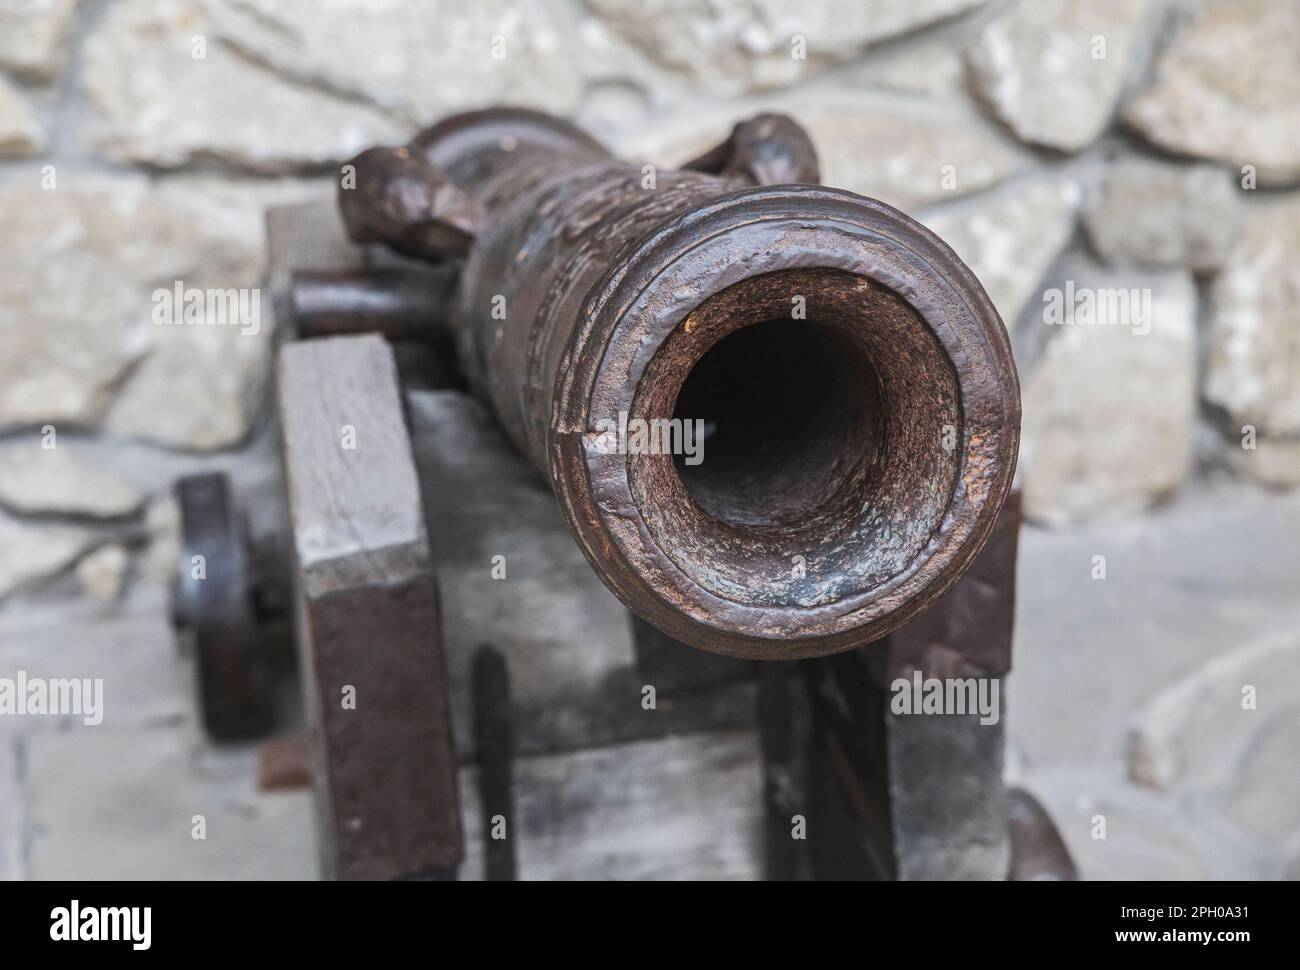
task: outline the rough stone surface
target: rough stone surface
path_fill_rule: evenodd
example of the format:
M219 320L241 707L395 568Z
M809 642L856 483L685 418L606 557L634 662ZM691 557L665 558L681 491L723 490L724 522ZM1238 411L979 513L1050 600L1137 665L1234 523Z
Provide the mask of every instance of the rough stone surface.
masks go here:
M907 210L977 192L997 184L1023 162L983 121L963 110L913 98L899 99L865 95L850 98L823 95L765 102L771 110L786 111L808 130L818 153L823 184L851 190ZM619 150L624 157L671 165L680 165L723 140L737 121L757 114L758 106L732 106L723 111L684 110L628 140Z
M78 741L105 730L141 734L153 730L172 734L172 744L188 747L198 740L175 730L196 723L192 661L181 658L163 610L155 606L144 612L123 611L106 619L102 606L76 596L60 605L59 612L40 615L11 613L0 617L0 667L8 671L24 669L34 677L103 678L103 717L101 725L85 725L81 716L24 717L7 723L24 734L69 732Z
M31 435L26 439L6 445L0 452L0 504L20 513L53 513L108 517L128 516L139 510L145 498L142 492L110 470L78 460L68 443L51 449L43 448L36 435Z
M154 190L141 178L97 176L59 170L56 190L43 190L35 175L0 185L0 214L13 254L0 269L0 425L98 424L116 388L155 343L193 342L204 348L217 341L211 330L239 330L204 326L152 326L153 290L171 288L178 279L188 286L252 286L264 260L257 207L208 204L190 193ZM221 407L220 399L199 399L206 412L177 416L178 399L162 397L149 402L156 422L217 420L208 412ZM200 369L169 374L177 384L208 389ZM188 369L202 360L178 354L168 360L174 369L182 359ZM237 372L228 360L218 362L230 381ZM211 442L224 443L234 438L227 434Z
M938 213L922 218L926 225L940 236L976 274L1009 329L1016 326L1030 300L1038 294L1041 280L1072 236L1079 193L1078 185L1069 179L1051 179L1026 185L1016 184L964 204L959 211Z
M0 272L0 424L33 424L45 421L93 425L105 409L115 384L148 347L147 296L140 286L157 272L149 263L160 251L145 241L163 216L150 205L143 180L74 179L70 173L59 173L58 190L44 190L33 180L15 180L0 186L0 217L13 248ZM136 235L136 246L122 246L122 240Z
M1024 377L1023 441L1020 460L1026 517L1057 526L1082 519L1131 513L1169 495L1180 486L1190 469L1195 408L1195 288L1190 275L1178 272L1152 275L1094 273L1082 265L1068 272L1059 288L1068 299L1067 282L1074 281L1077 297L1089 290L1096 299L1091 323L1068 305L1063 325L1052 326L1043 359ZM1109 298L1125 290L1137 292L1128 314L1111 310ZM1149 333L1137 313L1142 292L1150 290Z
M823 68L850 59L869 44L981 5L985 0L825 0L793 6L778 0L588 0L587 5L610 27L688 85L727 95L784 86ZM803 36L805 57L794 57L794 38Z
M1190 484L1173 503L1145 516L1086 522L1067 530L1024 529L1021 538L1014 666L1006 699L1011 733L1031 765L1087 764L1113 772L1116 780L1125 779L1129 729L1137 712L1146 709L1156 695L1203 664L1238 647L1300 629L1300 545L1293 541L1300 527L1300 493L1276 493L1224 478ZM1104 556L1105 578L1094 578L1096 556Z
M1014 132L1027 142L1073 153L1092 143L1108 124L1120 94L1131 57L1139 41L1147 7L1146 0L1021 0L988 25L967 54L975 91Z
M254 170L273 172L328 165L377 143L404 141L411 131L374 107L292 81L221 41L217 26L196 0L124 0L109 9L102 24L86 44L84 90L97 112L92 136L98 149L112 159L172 168L197 159L216 158ZM202 59L192 56L196 36L206 41Z
M147 579L160 585L168 586L175 580L180 551L180 516L179 507L173 495L169 492L150 503L145 517L148 545L144 561L143 570Z
M1232 465L1243 476L1268 487L1281 488L1292 488L1300 485L1300 438L1277 438L1256 435L1255 449L1244 449L1237 440L1229 443L1232 448Z
M137 437L173 447L200 450L214 450L234 446L244 439L256 420L266 412L263 407L272 353L273 329L269 298L262 301L262 325L255 333L228 326L166 327L156 331L153 351L120 393L105 425L114 434Z
M128 560L125 548L119 544L111 544L100 547L85 556L77 563L76 573L84 593L91 599L99 603L109 604L116 600L122 591Z
M580 61L566 46L564 5L553 0L476 0L471 4L448 0L331 0L206 0L214 31L223 41L257 63L274 65L279 74L315 88L371 103L411 124L426 125L449 112L505 102L565 113L576 105L581 87Z
M48 80L65 64L67 43L80 0L0 0L0 66L17 74L36 80Z
M73 727L71 731L37 734L28 740L28 795L32 815L40 820L40 828L30 833L31 877L37 879L316 879L310 792L257 793L255 748L242 748L195 757L196 738L186 739L174 731ZM69 797L66 780L75 778L80 791L94 797ZM87 851L86 832L98 832L93 851ZM204 839L194 838L198 816L202 816Z
M1085 211L1084 222L1092 245L1106 262L1192 269L1197 272L1213 271L1222 266L1240 235L1243 212L1235 182L1228 173L1208 165L1174 166L1141 159L1129 159L1111 167L1097 197Z
M1295 66L1300 43L1300 5L1269 0L1239 0L1233 3L1205 4L1190 24L1180 31L1160 57L1153 81L1123 111L1126 122L1154 143L1167 150L1243 166L1254 165L1260 185L1288 184L1300 180L1300 73Z
M1014 666L1004 700L1009 736L1025 781L1051 811L1086 878L1283 878L1287 841L1251 835L1244 820L1264 817L1198 784L1167 794L1132 783L1125 768L1133 719L1166 690L1218 658L1275 638L1294 640L1300 619L1300 493L1278 494L1223 478L1191 484L1173 503L1147 515L1081 524L1068 530L1025 529L1021 538ZM1274 764L1285 724L1269 724L1300 696L1300 690L1275 663L1274 677L1258 679L1258 731L1235 730L1235 742L1257 732L1262 766ZM1188 781L1205 768L1210 776L1232 778L1246 766L1232 763L1239 753L1232 744L1202 748L1198 735L1184 734ZM1243 775L1242 796L1271 803L1279 814L1297 809L1289 779L1255 780ZM1226 706L1192 711L1193 722L1234 716ZM1091 818L1098 811L1107 817L1107 839L1093 839ZM1105 556L1106 578L1093 579L1094 556ZM1240 679L1231 698L1240 712ZM1224 817L1239 810L1240 821Z
M862 100L853 111L829 101L799 114L818 150L824 183L875 197L907 211L938 200L961 197L994 186L1017 168L1021 159L1001 143L994 134L960 111L930 110L921 105L874 110ZM944 181L951 175L951 187Z
M74 526L30 523L0 512L0 598L29 585L60 572L69 566L94 543L94 533Z
M1258 726L1247 749L1243 751L1232 781L1224 792L1224 816L1239 827L1283 848L1283 855L1293 863L1300 860L1300 772L1296 770L1297 753L1300 749L1300 687L1294 674L1285 684L1291 700L1298 701Z
M1033 787L1052 816L1084 880L1238 880L1279 877L1275 848L1265 849L1215 815L1187 812L1168 800L1135 786L1118 784L1108 772L1083 770L1073 767L1033 774Z
M255 790L255 746L213 748L197 731L191 664L177 656L173 634L157 607L142 615L124 612L105 618L101 605L73 602L46 616L0 615L0 671L26 670L33 677L103 678L101 725L87 726L80 717L29 717L0 719L0 743L11 742L23 750L24 778L18 791L23 873L27 878L154 878L159 879L316 878L311 799L306 792L262 795ZM204 816L207 839L193 839L195 814ZM9 781L0 778L0 816Z
M1259 435L1300 437L1300 325L1296 307L1300 306L1300 196L1292 195L1254 208L1244 237L1211 289L1211 333L1204 388L1205 398L1227 411L1234 435L1245 425L1253 425Z
M1300 525L1300 496L1267 495L1235 484L1213 493L1193 491L1162 517L1096 524L1063 533L1028 529L1022 538L1016 667L1006 710L1028 781L1052 813L1086 878L1278 878L1296 857L1294 841L1256 843L1204 807L1131 785L1120 768L1126 717L1183 672L1271 623L1296 629L1300 550L1290 539ZM13 792L30 837L34 875L136 874L175 879L296 874L307 879L313 875L310 803L300 796L256 796L253 751L214 752L194 735L186 665L175 660L162 618L70 623L65 614L41 632L10 627L0 616L0 663L35 671L32 658L60 658L60 667L40 668L48 676L112 674L105 690L112 723L92 730L73 727L28 746L32 792ZM613 852L659 864L682 848L681 829L647 818L641 795L609 801L578 783L581 774L601 775L579 759L561 774L562 757L526 760L572 810L564 818L600 820L596 830L573 823L528 850L526 869L537 874L609 872ZM730 780L693 797L710 801L719 814L706 824L729 846L742 846L740 819L725 806L757 804ZM460 776L469 841L464 878L479 875L481 844L472 767ZM188 824L176 826L174 808L202 803L183 817L206 814L209 840L193 846ZM143 800L163 807L147 814L163 831L142 835L129 806ZM1086 579L1090 556L1106 552L1112 578L1100 583ZM686 860L699 873L719 874L714 852ZM81 861L77 847L91 840L104 847L105 860ZM622 845L611 836L648 827L655 838ZM1279 813L1286 786L1275 780L1266 790ZM1094 814L1107 820L1107 839L1091 838ZM676 792L688 791L692 773L671 772ZM749 770L744 763L727 761L728 780ZM1248 807L1230 802L1224 809L1249 822ZM126 735L119 743L97 740L98 731ZM538 791L517 804L543 804ZM141 736L124 729L133 724L149 727ZM652 772L656 793L667 772ZM122 761L121 772L104 765L110 758ZM1212 590L1217 608L1202 608Z
M966 90L966 70L964 58L959 47L949 40L931 40L916 44L912 44L896 52L883 53L879 63L873 62L860 71L859 76L862 81L890 90L934 97L957 98Z
M45 148L44 132L31 107L16 90L0 76L0 157L12 157L36 154Z
M1180 786L1220 789L1224 795L1240 788L1233 766L1245 766L1244 755L1259 747L1255 738L1276 719L1297 714L1292 708L1300 704L1300 634L1283 634L1215 656L1160 692L1136 717L1130 733L1127 770L1132 781L1166 793ZM1248 704L1242 692L1247 686L1254 689Z
M1277 843L1300 831L1300 773L1295 772L1295 755L1300 738L1300 636L1290 630L1215 657L1159 693L1135 721L1130 737L1128 771L1134 782L1165 792L1192 792L1198 798L1223 807L1225 818L1262 840Z

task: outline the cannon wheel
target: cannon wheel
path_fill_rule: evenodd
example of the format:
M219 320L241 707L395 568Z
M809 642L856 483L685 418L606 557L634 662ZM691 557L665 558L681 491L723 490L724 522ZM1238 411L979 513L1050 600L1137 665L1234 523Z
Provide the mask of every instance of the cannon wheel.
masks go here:
M175 591L174 610L175 624L192 645L196 663L197 690L203 725L213 739L223 741L245 739L261 735L270 727L271 711L269 680L259 648L258 628L250 596L247 549L242 521L234 504L226 475L218 473L182 477L175 486L180 510L180 544L179 581Z

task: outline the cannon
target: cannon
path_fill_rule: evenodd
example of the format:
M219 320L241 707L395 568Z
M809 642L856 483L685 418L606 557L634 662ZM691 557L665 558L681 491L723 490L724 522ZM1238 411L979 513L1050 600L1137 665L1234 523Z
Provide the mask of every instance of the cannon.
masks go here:
M236 501L211 480L182 483L182 567L212 547L220 584L183 583L180 616L192 628L209 731L235 738L265 729L269 701L256 630L278 604L297 630L327 875L342 878L455 877L476 831L484 875L513 878L519 841L486 836L510 823L565 827L553 777L584 779L602 756L628 772L612 791L681 768L673 811L722 820L731 809L703 805L691 778L759 760L764 862L751 869L743 833L699 826L664 873L798 878L1073 877L1067 854L1044 812L1030 812L1002 786L1002 727L962 718L903 718L890 713L889 685L904 674L1000 678L1009 670L1019 501L1012 489L1019 435L1019 389L1006 330L977 280L945 244L901 211L820 184L811 141L791 118L760 114L676 172L621 161L566 120L507 107L458 115L432 126L406 146L370 148L344 164L334 206L270 213L273 294L289 340L278 354L276 410L284 472L284 541L240 541ZM538 862L556 836L534 832L528 872L574 873L576 864ZM585 812L601 795L581 790L568 811ZM271 573L293 593L268 596L260 589ZM808 819L808 841L791 841L791 818ZM479 824L462 802L477 787Z
M726 655L764 660L823 656L876 641L929 606L960 576L984 543L1011 486L1019 439L1019 389L1006 331L982 287L950 249L916 221L883 203L815 185L819 171L808 136L789 118L766 114L740 124L721 145L675 172L625 164L569 123L534 112L498 109L455 116L424 131L408 147L371 149L351 160L338 200L350 237L456 268L454 284L424 298L444 308L425 317L449 324L464 372L523 454L548 477L574 536L602 581L634 612L679 642ZM703 462L664 449L619 447L612 429L678 426L693 421L705 430Z

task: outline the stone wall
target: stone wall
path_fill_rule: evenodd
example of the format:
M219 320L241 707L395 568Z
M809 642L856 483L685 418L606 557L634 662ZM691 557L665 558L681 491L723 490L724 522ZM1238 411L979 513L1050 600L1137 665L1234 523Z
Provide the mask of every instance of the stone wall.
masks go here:
M371 143L398 141L446 113L505 101L569 115L628 157L672 165L718 139L736 119L766 108L788 111L812 131L828 182L894 203L931 225L975 269L1013 333L1026 401L1021 477L1029 517L1048 526L1143 512L1199 475L1238 476L1271 488L1300 484L1300 105L1300 5L1266 0L399 0L0 0L0 473L0 597L62 577L96 598L113 600L127 575L166 576L170 479L182 471L245 459L271 467L270 450L257 447L275 328L267 307L257 328L154 326L155 290L174 287L257 288L266 259L260 212L270 202L328 193L340 161Z

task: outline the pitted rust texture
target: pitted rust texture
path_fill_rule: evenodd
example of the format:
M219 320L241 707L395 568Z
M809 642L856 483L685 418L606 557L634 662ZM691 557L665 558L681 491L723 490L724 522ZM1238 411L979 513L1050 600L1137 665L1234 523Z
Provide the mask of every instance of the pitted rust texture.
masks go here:
M372 148L355 157L349 164L353 171L344 173L344 181L354 177L356 185L340 193L340 206L352 240L360 243L383 241L398 251L412 256L435 259L461 254L467 250L483 220L482 207L421 156L407 148L388 149Z
M718 146L686 164L682 168L738 179L753 185L769 185L795 183L815 184L820 181L818 160L810 138L800 126L787 116L776 114L762 114L737 125L730 136Z
M621 244L719 192L716 179L683 173L662 180L653 194L641 188L640 170L606 169L599 173L547 185L525 197L523 219L498 236L485 238L481 254L507 268L505 274L475 273L476 285L463 284L458 308L462 329L477 333L478 359L486 375L487 391L509 433L534 461L544 466L552 415L552 394L566 353L579 339L582 300L605 275ZM508 309L506 320L482 319L481 307L489 306L500 295ZM528 253L533 275L510 257L514 253ZM586 231L574 231L574 224L587 227ZM479 268L471 261L468 272Z
M797 383L759 423L757 440L737 440L692 471L664 455L637 456L629 463L633 492L657 544L693 580L724 598L780 607L822 605L877 586L898 573L921 552L940 523L956 481L955 453L931 445L959 421L955 376L938 343L903 300L866 279L840 270L811 269L762 274L731 286L694 310L660 347L640 385L633 416L671 413L675 404L686 414L712 410L709 399L720 395L729 408L763 409L764 400L727 384L728 375L702 358L729 338L762 339L746 356L751 367L769 366L773 380ZM808 319L786 320L792 293L806 295ZM810 420L787 423L792 411L799 418L800 398L819 397ZM708 382L693 396L678 393L687 374ZM759 328L745 326L752 320L772 321ZM791 567L802 556L804 569Z
M578 542L604 582L635 612L677 640L718 652L767 660L819 656L871 642L931 604L968 566L988 535L1011 482L1019 436L1019 390L1005 329L980 285L946 246L916 222L877 201L814 185L818 170L808 137L788 118L768 114L739 125L728 139L678 172L622 163L568 123L529 111L499 110L456 116L419 135L409 147L368 154L370 178L389 164L403 179L426 167L431 189L405 195L415 200L405 221L396 207L387 209L394 245L439 238L425 225L439 198L455 214L444 251L426 258L463 259L452 317L464 369L518 446L549 477ZM601 429L632 418L704 420L710 429L700 467L669 455L609 452ZM356 209L364 194L344 203L345 221L364 239L375 238L376 220ZM473 223L473 240L465 250L456 234Z

